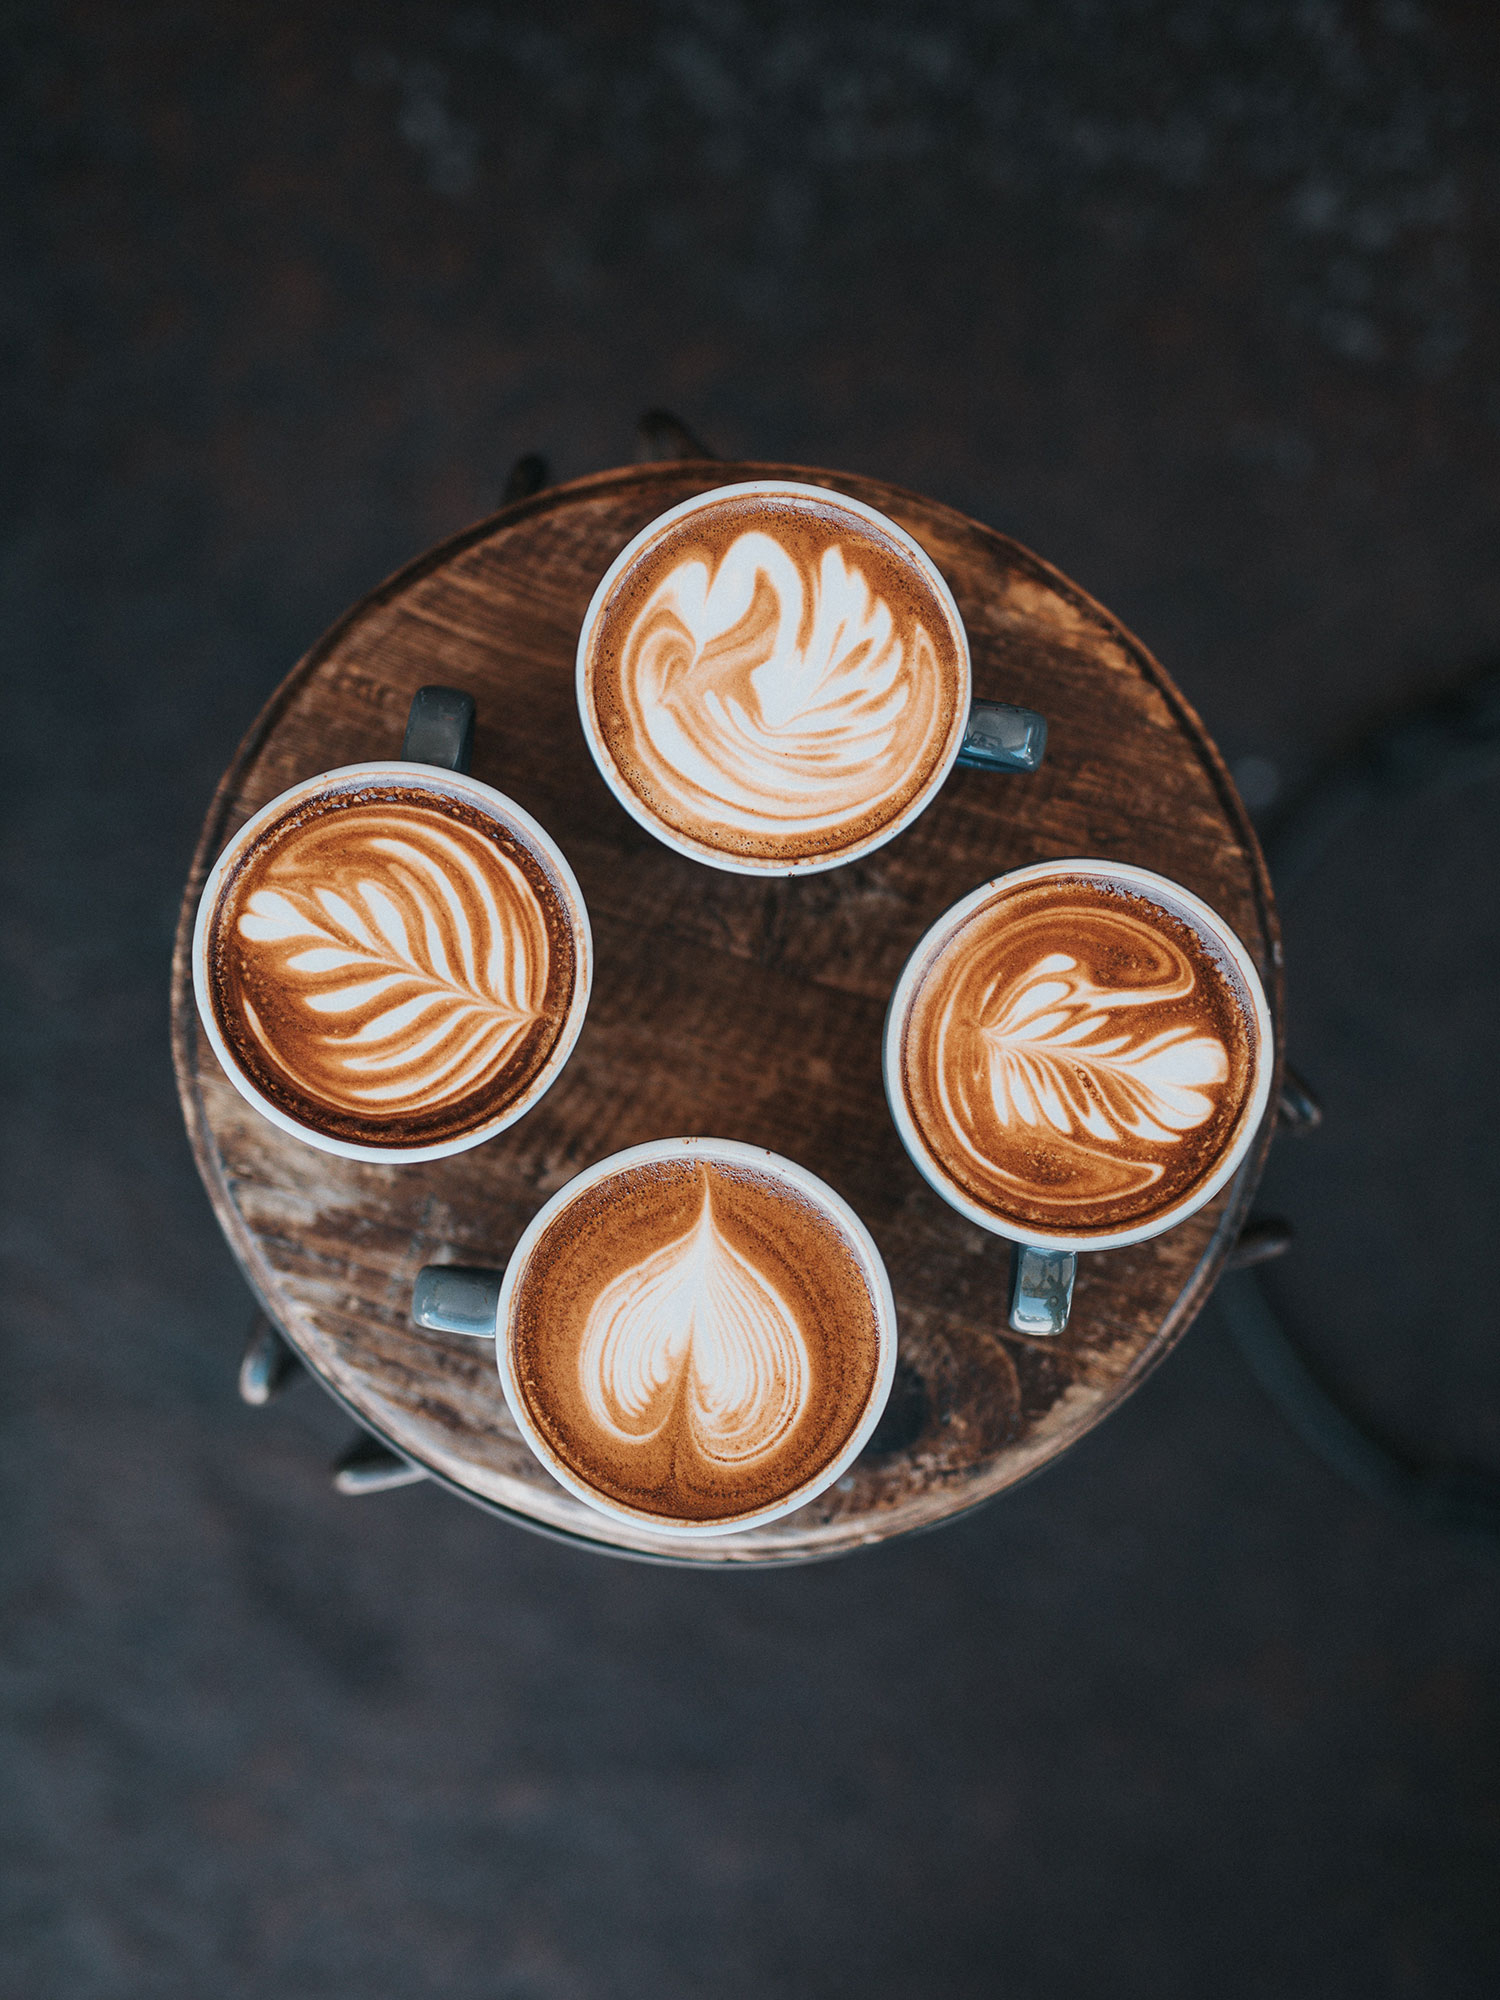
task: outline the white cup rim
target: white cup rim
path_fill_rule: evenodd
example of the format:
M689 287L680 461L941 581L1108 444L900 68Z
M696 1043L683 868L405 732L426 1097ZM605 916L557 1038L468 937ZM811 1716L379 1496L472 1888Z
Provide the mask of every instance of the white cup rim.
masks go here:
M888 1402L897 1355L898 1337L895 1305L884 1261L865 1224L842 1196L809 1170L784 1156L745 1142L704 1137L681 1137L647 1142L617 1152L584 1169L549 1199L528 1225L506 1265L496 1315L495 1349L502 1389L515 1424L539 1462L565 1488L596 1511L638 1529L673 1539L715 1537L762 1527L808 1504L841 1477L868 1442ZM556 1216L600 1181L635 1165L685 1157L759 1169L792 1183L831 1216L853 1248L875 1303L879 1349L876 1375L864 1413L837 1456L790 1495L775 1504L727 1521L682 1523L626 1506L598 1493L558 1459L534 1426L514 1375L507 1327L515 1295L535 1247Z
M600 580L585 611L576 652L575 686L580 717L589 752L611 793L632 818L662 844L691 859L733 874L779 878L820 873L861 860L899 835L931 804L952 771L962 746L972 699L972 666L967 631L949 585L931 555L908 532L887 515L835 487L788 480L764 479L730 483L690 497L650 520L624 547ZM786 861L730 854L679 834L652 815L623 780L596 723L588 674L588 657L593 632L605 602L619 577L648 544L678 521L726 499L747 496L813 498L826 505L831 501L875 525L911 558L939 600L956 640L962 686L947 744L926 783L895 819L835 856L815 856Z
M199 900L192 944L193 986L199 1017L219 1065L242 1098L278 1129L322 1151L348 1160L391 1165L413 1164L448 1157L478 1146L507 1128L533 1107L561 1072L580 1034L592 986L593 944L587 908L574 873L554 839L514 800L470 775L410 760L391 758L339 766L296 783L263 806L232 836L208 873ZM575 923L577 962L573 997L561 1031L546 1061L519 1100L477 1129L442 1142L410 1147L364 1145L339 1139L298 1121L268 1099L240 1069L220 1030L212 1007L207 961L210 926L224 880L262 829L292 806L330 788L360 783L398 782L409 787L419 784L467 799L504 824L510 823L538 848L565 891Z
M949 1205L982 1228L1011 1241L1044 1250L1086 1252L1120 1247L1154 1238L1188 1218L1215 1196L1236 1172L1260 1129L1267 1109L1275 1060L1274 1032L1269 1006L1258 972L1238 934L1208 904L1170 878L1132 864L1089 858L1072 857L1033 864L991 879L945 911L914 946L888 1004L883 1039L883 1075L888 1106L902 1143L917 1170ZM905 1017L923 971L943 942L985 903L1028 882L1069 875L1084 875L1116 882L1178 912L1203 931L1231 960L1249 997L1257 1031L1253 1082L1233 1141L1208 1177L1164 1214L1128 1228L1086 1234L1057 1232L1010 1222L981 1207L954 1184L931 1153L911 1117L901 1083L901 1040Z

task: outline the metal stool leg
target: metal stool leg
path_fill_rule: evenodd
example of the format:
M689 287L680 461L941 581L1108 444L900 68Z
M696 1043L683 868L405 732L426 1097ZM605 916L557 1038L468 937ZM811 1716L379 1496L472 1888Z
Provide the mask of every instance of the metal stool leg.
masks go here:
M637 424L638 442L637 463L651 463L664 460L714 460L718 457L689 426L671 412L654 408L643 413Z
M1243 1269L1269 1261L1284 1255L1293 1245L1295 1234L1291 1224L1282 1218L1251 1218L1244 1226L1226 1260L1225 1269L1230 1271Z
M351 1443L331 1467L333 1485L339 1493L353 1497L419 1483L427 1477L425 1472L378 1439L362 1432Z
M243 1402L254 1407L262 1407L282 1392L301 1371L303 1364L265 1313L259 1313L253 1322L239 1367L238 1390Z
M527 453L517 459L511 467L503 487L501 496L502 504L508 505L531 496L545 488L550 481L550 470L547 459L540 453Z
M1298 1135L1316 1130L1323 1121L1322 1105L1306 1082L1288 1065L1284 1070L1282 1087L1277 1106L1277 1120L1280 1125Z

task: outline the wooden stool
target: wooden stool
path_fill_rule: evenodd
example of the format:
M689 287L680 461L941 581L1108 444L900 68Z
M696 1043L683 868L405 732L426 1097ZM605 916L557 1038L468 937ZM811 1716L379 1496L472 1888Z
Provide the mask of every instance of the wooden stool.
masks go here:
M1012 541L948 508L877 480L785 466L714 462L705 455L614 471L537 492L538 462L521 461L501 512L426 554L351 610L286 679L244 742L209 811L183 900L173 978L175 1064L187 1127L218 1218L273 1328L370 1433L339 1464L341 1490L364 1491L427 1475L510 1520L597 1548L698 1565L785 1563L830 1556L954 1517L1032 1473L1101 1421L1187 1329L1237 1242L1271 1134L1270 1119L1234 1182L1199 1214L1153 1242L1081 1259L1071 1322L1061 1338L1028 1340L1007 1330L1009 1245L961 1219L926 1186L903 1153L882 1098L880 1047L884 1006L911 947L942 911L989 877L1043 858L1082 855L1130 860L1179 880L1223 915L1247 944L1271 998L1280 1055L1283 1008L1279 936L1269 880L1253 832L1218 754L1183 696L1138 641L1067 579ZM836 1487L794 1515L743 1536L674 1544L611 1521L570 1497L534 1460L509 1421L490 1347L411 1326L412 1281L425 1262L501 1265L540 1203L592 1160L647 1139L690 1134L742 1139L789 1155L829 1181L863 1216L887 1261L900 1319L900 1363L890 1407L868 1450ZM572 1061L535 1111L484 1147L433 1164L389 1167L345 1162L289 1139L247 1107L219 1070L195 1015L189 953L196 903L208 868L235 829L273 795L322 769L397 753L413 691L435 681L471 692L479 708L472 771L531 811L563 846L587 898L598 957L590 1012ZM608 794L585 749L574 698L575 641L593 587L625 542L664 509L715 485L764 476L826 483L884 510L923 543L947 577L969 630L976 694L1041 710L1051 725L1046 763L1031 777L959 769L915 826L865 861L802 880L749 879L697 866L646 836ZM251 1401L273 1394L286 1363L269 1328L248 1349L241 1380Z

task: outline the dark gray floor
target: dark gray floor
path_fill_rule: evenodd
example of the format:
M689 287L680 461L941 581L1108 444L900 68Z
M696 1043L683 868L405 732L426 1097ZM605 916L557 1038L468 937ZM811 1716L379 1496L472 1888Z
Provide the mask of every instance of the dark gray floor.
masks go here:
M1500 1565L1395 1521L1341 1487L1263 1401L1212 1314L1122 1413L1034 1486L946 1533L820 1571L710 1581L575 1555L500 1526L431 1490L340 1502L324 1476L345 1424L311 1387L255 1416L232 1393L248 1301L194 1176L173 1100L165 1015L169 937L197 823L239 733L303 647L381 573L492 504L510 457L540 446L565 476L626 458L638 408L675 405L724 450L873 471L930 491L1020 535L1119 610L1176 673L1260 801L1389 709L1464 674L1500 649L1499 19L1484 5L1178 4L504 6L17 4L4 9L3 570L7 1159L3 1611L5 2000L684 1996L1471 1996L1500 1984ZM1267 1202L1296 1212L1303 1241L1278 1282L1340 1380L1426 1449L1500 1455L1495 1317L1497 803L1486 788L1382 815L1331 855L1288 918L1295 1051L1329 1098L1329 1130L1275 1165ZM1406 1235L1408 1217L1442 1239L1441 1271Z

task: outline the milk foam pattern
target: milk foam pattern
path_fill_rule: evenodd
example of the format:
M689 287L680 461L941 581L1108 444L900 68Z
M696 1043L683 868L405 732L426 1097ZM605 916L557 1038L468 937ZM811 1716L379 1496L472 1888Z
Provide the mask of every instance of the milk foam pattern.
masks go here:
M1219 1111L1234 1068L1192 961L1164 931L1117 906L1106 912L1073 909L1038 927L978 924L952 941L934 964L928 1076L938 1120L934 1138L961 1180L1000 1201L1033 1198L1062 1213L1095 1203L1141 1197L1188 1164L1182 1149ZM1110 983L1108 967L1124 965L1139 983ZM1055 948L1070 931L1080 940L1073 951Z
M812 1376L807 1346L794 1314L774 1283L716 1227L710 1181L705 1174L698 1217L686 1232L612 1278L592 1304L579 1348L579 1376L587 1411L603 1433L625 1444L644 1445L678 1432L712 1465L744 1468L773 1452L794 1427L806 1408Z
M1213 1115L1214 1099L1204 1088L1226 1081L1230 1064L1220 1039L1180 1024L1136 1041L1129 1030L1113 1032L1130 1008L1187 995L1193 985L1190 972L1181 990L1113 991L1095 986L1070 955L1054 952L998 995L980 1031L989 1052L987 1087L1001 1125L1048 1126L1058 1136L1117 1144L1136 1138L1169 1145Z
M509 859L461 825L390 807L347 816L336 869L323 856L315 869L298 867L296 843L267 870L269 881L249 893L236 928L244 947L262 947L302 1029L291 1047L284 1031L271 1038L248 997L244 1016L268 1055L333 1104L376 1116L456 1102L501 1068L541 1012L548 964L547 932L531 886Z
M636 754L665 805L746 834L794 837L825 833L901 798L931 750L941 699L934 641L917 618L901 621L837 545L826 547L817 563L801 562L771 534L753 529L736 536L713 571L701 557L686 559L669 571L642 606L626 638L620 683Z

